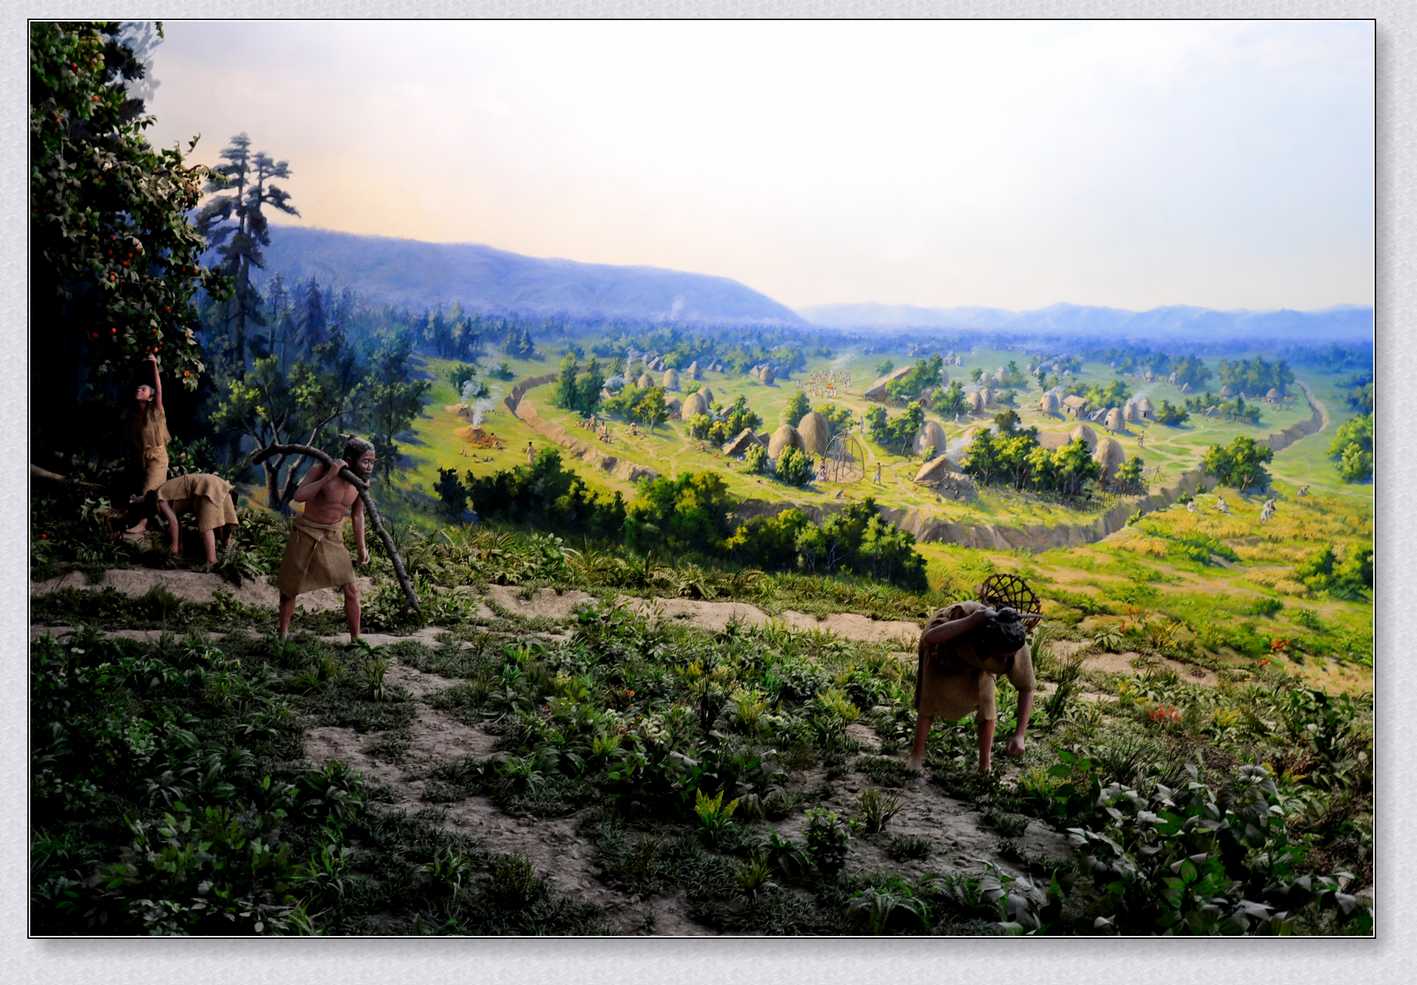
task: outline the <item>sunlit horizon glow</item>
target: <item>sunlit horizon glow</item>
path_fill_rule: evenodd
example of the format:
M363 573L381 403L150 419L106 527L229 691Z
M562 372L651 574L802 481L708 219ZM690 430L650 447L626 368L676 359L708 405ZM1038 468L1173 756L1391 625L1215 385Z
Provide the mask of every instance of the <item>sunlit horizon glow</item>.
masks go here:
M292 169L288 189L307 226L436 242L479 243L527 255L676 269L732 278L793 307L845 302L1027 309L1064 301L1137 309L1183 303L1223 309L1314 308L1373 302L1374 74L1372 22L675 21L667 22L171 21L155 55L152 142L168 147L202 134L194 159L209 164L237 131Z

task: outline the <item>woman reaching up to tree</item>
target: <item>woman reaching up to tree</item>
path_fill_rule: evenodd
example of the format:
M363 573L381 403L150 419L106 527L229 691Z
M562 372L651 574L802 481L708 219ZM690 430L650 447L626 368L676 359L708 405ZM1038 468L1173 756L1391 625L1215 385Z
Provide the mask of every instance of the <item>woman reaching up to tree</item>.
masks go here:
M145 494L156 489L167 479L168 457L166 445L170 437L166 423L161 378L156 355L151 354L146 358L151 370L152 384L142 383L137 386L135 396L136 405L131 424L131 434L134 454L143 477L140 493Z

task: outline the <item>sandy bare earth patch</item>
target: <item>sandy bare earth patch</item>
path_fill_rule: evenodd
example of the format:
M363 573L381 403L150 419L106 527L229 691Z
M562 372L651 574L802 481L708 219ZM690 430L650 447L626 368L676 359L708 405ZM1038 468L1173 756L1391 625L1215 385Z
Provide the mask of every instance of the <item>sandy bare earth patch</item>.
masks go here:
M902 807L880 835L851 838L847 867L861 871L904 871L914 877L960 871L982 872L989 860L1015 875L1025 874L999 858L999 844L1007 839L1014 842L1027 856L1062 859L1071 858L1071 850L1064 835L1031 818L1022 835L1009 839L985 826L982 815L967 804L947 796L934 784L923 782L917 785L883 790L883 794L897 799ZM860 814L860 793L873 783L855 770L832 784L833 796L822 804L845 818ZM912 836L926 839L934 849L928 859L898 863L885 854L885 846L896 836ZM778 824L779 833L803 840L808 819L801 813ZM793 785L811 789L822 782L825 773L812 771L795 778Z
M201 604L210 603L218 591L226 592L242 603L275 611L279 597L276 588L263 578L244 580L242 585L236 586L219 575L207 572L137 568L133 569L112 569L105 571L97 582L91 583L82 573L74 572L31 584L31 595L41 595L67 588L86 590L114 589L127 596L136 597L144 595L156 587L161 587L181 600ZM298 596L297 609L309 612L343 609L343 596L337 589L323 589ZM366 594L372 590L373 580L362 576L355 580L361 592Z

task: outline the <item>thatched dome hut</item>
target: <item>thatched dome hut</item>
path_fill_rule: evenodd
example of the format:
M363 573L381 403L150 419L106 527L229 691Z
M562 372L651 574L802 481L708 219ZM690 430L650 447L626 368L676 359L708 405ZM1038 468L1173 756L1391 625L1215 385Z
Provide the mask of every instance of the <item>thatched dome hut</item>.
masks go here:
M1150 420L1154 418L1154 408L1149 398L1144 395L1135 399L1134 403L1137 411L1138 420Z
M803 446L806 450L817 456L825 455L830 441L830 427L825 417L816 411L811 411L803 416L796 427Z
M992 376L995 382L1004 382L1007 376L1007 372L1005 367L998 367Z
M957 466L943 453L923 463L913 480L915 483L927 485L933 484L951 473L957 472Z
M1120 443L1114 439L1109 437L1101 438L1093 452L1092 458L1101 466L1103 479L1110 481L1115 475L1117 470L1125 460L1125 453Z
M975 412L983 411L985 407L985 400L982 392L977 390L966 394L966 400L971 410Z
M1280 401L1281 396L1277 388L1272 387L1267 392L1265 396L1265 400L1271 403L1276 403Z
M661 384L664 389L673 391L677 391L680 385L678 372L672 368L665 370L661 379Z
M758 370L756 374L758 381L764 385L773 385L775 378L775 373L772 366L768 365L763 365Z
M1126 422L1135 422L1140 419L1137 407L1135 401L1127 401L1123 408L1123 417Z
M884 401L887 395L886 388L890 383L902 378L913 370L913 365L907 365L898 368L887 374L880 377L869 386L863 394L866 399L874 401Z
M700 393L696 392L684 398L680 412L681 419L687 421L697 415L707 413L708 408Z
M715 398L711 388L706 385L699 388L696 392L701 395L705 403L706 410L712 408Z
M1070 395L1062 398L1060 402L1062 407L1066 414L1073 417L1077 417L1083 414L1087 407L1087 399L1079 395Z
M943 454L946 448L947 438L944 430L938 422L928 419L921 427L914 440L913 447L915 454L931 458Z
M1110 431L1117 432L1124 430L1125 427L1123 415L1120 409L1113 407L1107 412L1104 423L1105 427Z
M1227 385L1221 387L1219 394L1221 398L1228 399L1235 395L1233 387L1227 384Z
M654 384L652 379L648 373L642 373L636 381L636 386L641 389L650 389Z
M983 403L985 407L991 406L995 403L996 397L995 391L991 388L987 386L983 388L982 393Z
M1083 441L1089 450L1095 451L1098 446L1098 438L1094 430L1085 424L1079 424L1070 432L1068 437L1070 442L1080 439Z
M1057 396L1054 392L1050 391L1043 395L1040 401L1040 411L1045 414L1054 415L1060 414L1060 404Z
M751 428L745 428L738 435L722 446L723 454L732 457L738 457L744 455L750 446L758 443L757 437Z
M686 369L686 375L692 380L697 380L701 379L701 371L697 361L692 361Z
M777 460L788 447L804 448L803 440L797 429L788 424L784 424L771 434L768 444L768 453L770 458Z

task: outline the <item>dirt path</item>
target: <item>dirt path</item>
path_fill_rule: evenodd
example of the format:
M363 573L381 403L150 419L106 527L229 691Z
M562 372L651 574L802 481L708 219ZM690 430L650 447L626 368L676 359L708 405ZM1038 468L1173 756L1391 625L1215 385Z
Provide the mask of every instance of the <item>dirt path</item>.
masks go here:
M643 597L619 595L616 603L646 617L676 621L710 631L720 631L733 621L754 627L778 622L796 631L823 631L855 642L913 644L921 628L916 622L879 620L857 613L836 613L821 617L788 609L775 617L754 605L739 602ZM31 584L31 594L37 596L68 588L98 591L109 587L129 597L140 597L159 586L185 601L207 605L221 592L228 592L242 602L274 613L278 598L275 588L262 580L249 580L239 589L212 573L150 569L113 569L92 584L76 573ZM576 607L596 601L596 596L577 590L536 589L531 591L513 586L492 585L487 588L476 617L489 621L503 614L522 619L546 619L562 622L572 619ZM307 612L340 611L343 598L332 589L300 596L300 607ZM417 636L430 636L444 630L425 628ZM379 640L378 634L365 634L371 644ZM372 585L362 578L362 591L367 593Z

